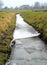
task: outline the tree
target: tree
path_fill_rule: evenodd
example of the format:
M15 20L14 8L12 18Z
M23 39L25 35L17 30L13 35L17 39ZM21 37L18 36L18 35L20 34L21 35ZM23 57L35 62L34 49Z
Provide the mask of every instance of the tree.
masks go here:
M3 3L3 2L4 1L0 0L0 9L2 9Z
M40 8L40 3L39 2L35 2L34 7L35 8Z
M10 10L9 9L7 6L3 8L6 10Z

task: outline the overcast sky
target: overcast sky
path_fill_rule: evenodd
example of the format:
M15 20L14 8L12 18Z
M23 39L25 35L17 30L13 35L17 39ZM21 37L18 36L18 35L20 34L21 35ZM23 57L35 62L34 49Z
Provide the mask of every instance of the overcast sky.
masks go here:
M19 6L18 7L22 5L32 5L36 2L45 3L47 3L47 0L3 0L4 6L13 7Z

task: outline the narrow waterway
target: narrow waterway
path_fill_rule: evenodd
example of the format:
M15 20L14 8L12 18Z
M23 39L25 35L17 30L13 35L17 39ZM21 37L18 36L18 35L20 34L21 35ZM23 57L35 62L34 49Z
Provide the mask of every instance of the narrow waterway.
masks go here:
M12 49L12 51L9 61L5 64L8 65L47 65L47 47L42 40L38 38L38 34L39 35L41 34L39 33L31 26L24 22L23 18L18 14L16 16L17 21L16 19L16 29L14 31L13 36L13 40L17 41L16 42Z

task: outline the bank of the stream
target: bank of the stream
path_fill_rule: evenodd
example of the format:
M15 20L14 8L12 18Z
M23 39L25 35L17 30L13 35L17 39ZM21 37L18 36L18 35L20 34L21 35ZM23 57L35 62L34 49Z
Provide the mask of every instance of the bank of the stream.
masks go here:
M38 37L39 33L31 26L27 24L19 14L17 14L16 17L16 27L13 34L13 40L10 42L14 42L15 45L13 46L10 57L8 61L7 63L6 61L6 65L47 65L47 47L45 43L44 45L44 42L39 38ZM16 42L16 43L13 41L14 39Z
M16 15L15 12L2 11L0 11L0 65L5 65L5 63L9 57L11 50L10 46L9 46L11 41L13 37L13 33L15 26L15 22L16 24L15 19L16 21L15 16Z
M22 16L27 23L31 25L42 34L40 36L41 38L42 39L46 42L44 43L47 43L47 12L38 12L26 11L20 11L21 16Z

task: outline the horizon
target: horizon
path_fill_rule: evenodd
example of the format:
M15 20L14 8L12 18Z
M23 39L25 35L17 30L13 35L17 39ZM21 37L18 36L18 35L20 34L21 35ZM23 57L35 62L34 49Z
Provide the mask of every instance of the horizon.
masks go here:
M16 0L12 0L6 1L8 0L2 0L5 8L5 6L6 6L10 8L11 7L15 8L16 6L19 7L22 5L28 5L33 6L35 2L40 2L40 4L42 4L47 3L47 0L32 0L34 1L28 0L18 0L14 1Z

